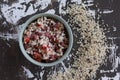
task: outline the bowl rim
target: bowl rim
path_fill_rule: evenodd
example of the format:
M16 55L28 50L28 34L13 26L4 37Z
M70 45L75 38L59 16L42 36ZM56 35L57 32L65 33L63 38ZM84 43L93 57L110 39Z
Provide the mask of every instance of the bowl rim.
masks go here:
M40 66L53 66L59 63L65 59L67 57L71 50L73 45L73 38L72 31L70 27L66 21L62 18L59 16L55 14L43 13L39 13L41 14L37 14L28 19L22 26L22 27L19 37L19 43L20 49L27 60L28 60L34 64ZM64 26L66 29L69 39L69 43L68 47L63 56L59 59L53 62L49 63L45 63L39 62L35 60L31 57L29 55L25 50L24 47L23 42L22 38L23 40L23 34L24 30L28 27L29 24L35 20L40 17L43 17L41 16L51 17L56 19L62 23L63 25L64 23Z

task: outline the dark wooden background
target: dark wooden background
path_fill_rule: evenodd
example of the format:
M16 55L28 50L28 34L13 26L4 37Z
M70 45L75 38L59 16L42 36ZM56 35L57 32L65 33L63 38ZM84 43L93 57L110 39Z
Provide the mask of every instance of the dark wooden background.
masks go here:
M56 66L50 67L39 67L34 65L25 59L21 52L19 48L18 41L18 37L20 30L20 25L22 25L27 19L33 15L38 13L51 12L58 15L63 16L64 13L60 11L62 6L63 9L65 9L67 5L72 3L77 4L83 2L83 3L88 9L88 10L92 15L95 19L97 21L101 24L105 23L103 24L107 25L103 27L105 30L108 41L109 42L110 52L107 58L107 60L98 70L96 75L98 76L93 80L120 80L120 0L40 0L14 0L0 0L0 80L46 80L46 75L51 73L56 69L62 68L61 67L65 68L64 66L68 67L70 65L65 65L68 63L64 62ZM39 1L38 5L37 2L37 1ZM55 68L58 67L60 67L59 68Z

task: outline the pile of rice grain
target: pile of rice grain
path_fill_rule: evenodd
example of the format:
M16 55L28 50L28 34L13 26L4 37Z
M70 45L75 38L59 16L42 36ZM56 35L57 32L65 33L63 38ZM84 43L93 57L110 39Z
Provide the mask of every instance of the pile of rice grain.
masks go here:
M76 4L69 6L67 9L67 13L69 16L69 24L70 24L72 29L75 30L77 30L77 34L79 34L81 36L79 40L76 44L79 44L79 48L78 49L74 54L78 56L77 57L73 56L74 58L74 62L72 66L77 68L70 68L66 71L65 72L59 71L55 73L48 77L48 80L85 80L89 78L90 79L91 77L91 79L95 77L96 71L100 65L101 64L102 64L104 59L106 55L107 46L105 42L106 39L103 31L100 27L100 25L94 21L95 20L91 17L90 16L85 8L79 5L74 5ZM77 25L77 26L74 25L78 24ZM73 32L74 34L74 31Z

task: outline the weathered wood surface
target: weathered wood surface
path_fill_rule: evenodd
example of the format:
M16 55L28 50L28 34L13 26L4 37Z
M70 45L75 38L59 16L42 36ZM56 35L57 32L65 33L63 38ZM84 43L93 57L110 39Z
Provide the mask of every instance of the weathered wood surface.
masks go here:
M72 0L2 0L4 1L0 1L0 56L0 80L42 80L40 79L46 80L46 75L52 73L58 69L63 68L63 70L67 67L71 66L65 62L63 62L60 64L56 66L50 67L39 67L34 65L25 59L23 55L22 55L18 45L18 37L20 30L21 27L19 26L21 25L31 16L35 14L42 13L46 12L63 16L64 12L63 10L66 8L67 4L76 3L74 4L79 4L82 2L88 9L88 10L92 15L95 19L96 21L100 21L100 24L104 22L107 26L106 27L106 35L110 45L111 43L110 51L110 55L108 55L108 58L105 64L100 67L98 71L97 76L95 80L120 80L120 5L120 1L118 0ZM72 60L68 60L66 61L70 61ZM74 52L74 51L75 50L71 51Z

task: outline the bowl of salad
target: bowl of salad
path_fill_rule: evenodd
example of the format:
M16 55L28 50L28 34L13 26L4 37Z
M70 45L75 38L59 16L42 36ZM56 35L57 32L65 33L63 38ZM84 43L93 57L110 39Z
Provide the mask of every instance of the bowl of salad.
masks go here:
M40 66L52 66L57 64L64 60L67 57L71 50L73 43L73 37L71 29L65 20L59 16L58 16L54 14L41 13L33 16L26 21L22 26L21 32L19 36L19 45L22 52L26 59L27 59L34 64Z

